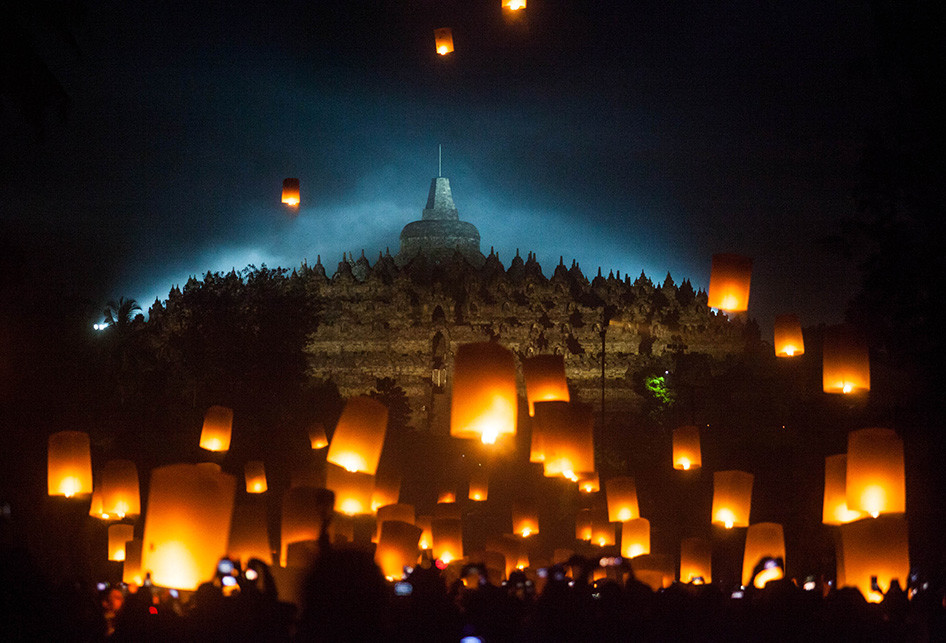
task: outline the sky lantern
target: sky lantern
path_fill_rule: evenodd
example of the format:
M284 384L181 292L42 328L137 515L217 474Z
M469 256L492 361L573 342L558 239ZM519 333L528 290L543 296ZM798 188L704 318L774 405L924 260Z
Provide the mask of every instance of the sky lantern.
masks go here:
M592 534L593 510L586 508L585 509L581 509L577 512L575 521L576 525L576 539L590 542L592 538Z
M231 408L216 405L208 408L206 412L199 444L200 448L215 452L229 451L233 419L233 412Z
M711 274L708 295L708 307L728 312L743 312L747 310L749 297L752 262L750 258L735 254L714 254L712 257Z
M544 437L542 432L543 428L541 424L532 420L531 425L530 452L529 461L533 463L542 463L545 459L545 454Z
M400 498L401 476L395 473L386 473L376 474L374 491L372 495L372 511L377 511L379 507L397 504Z
M436 52L441 56L445 56L454 51L454 45L452 36L452 32L450 28L439 28L434 30Z
M256 494L266 492L268 488L267 484L264 462L256 460L246 461L244 468L246 488L247 493Z
M593 472L583 472L578 474L578 486L580 491L584 493L594 493L600 491L599 473L591 471Z
M631 559L631 567L636 578L647 585L654 591L669 587L673 582L675 577L673 561L668 556L657 554L644 554Z
M103 520L109 520L110 516L104 512L104 506L100 479L97 483L93 484L93 491L91 497L89 516Z
M712 508L712 523L722 526L728 529L735 527L748 527L751 504L752 489L754 478L752 474L741 471L730 470L713 472L714 490Z
M239 561L245 566L248 561L253 558L259 559L268 565L272 565L272 552L268 536L266 505L261 502L252 502L244 504L236 504L231 525L228 546L228 556L232 559Z
M117 523L108 526L108 561L124 561L126 556L126 542L134 539L134 526L130 524Z
M842 324L825 328L823 340L823 390L827 393L839 393L846 394L870 391L870 368L868 347L865 339L852 325Z
M829 525L841 525L865 517L865 512L852 510L848 507L846 487L847 457L846 453L825 457L825 487L823 499L823 523Z
M693 469L699 469L701 465L701 448L699 427L691 425L677 427L672 434L673 451L673 465L674 469L687 471Z
M527 2L526 0L502 0L501 4L504 12L518 12L526 8Z
M531 499L518 499L513 501L512 506L512 516L513 532L521 537L525 538L539 533L539 517L538 506L535 500Z
M749 586L753 581L753 571L763 558L778 558L782 560L783 566L769 568L760 572L754 581L757 588L763 588L768 581L784 577L785 545L782 525L776 523L764 522L750 525L747 530L744 554L742 581L742 586Z
M202 583L214 577L218 560L227 553L227 543L233 510L236 482L232 476L187 464L175 464L154 469L151 474L150 489L144 528L143 569L151 574L154 585L179 589L194 590Z
M774 326L774 348L776 356L781 357L790 357L802 355L804 352L804 343L800 321L796 314L780 314L775 317Z
M312 450L318 450L327 447L329 444L325 431L324 424L317 422L311 425L308 432L310 442Z
M516 367L513 353L495 342L467 343L459 346L455 355L451 410L451 437L479 439L485 444L494 444L500 437L516 433L518 399L516 385Z
M89 495L93 490L92 472L89 434L77 431L63 431L50 435L48 441L48 496L63 496L67 498Z
M650 553L650 522L642 517L622 522L621 554L625 557L632 558Z
M561 476L574 482L578 482L578 473L595 471L592 408L587 404L554 401L537 403L537 415L534 424L542 427L544 450L544 475L548 477Z
M503 574L506 578L517 569L521 569L528 566L528 556L523 540L515 534L503 534L502 536L489 538L486 542L486 550L499 553L503 558Z
M462 520L445 518L446 519L432 519L431 524L433 558L448 564L452 561L463 558L462 529Z
M471 474L469 485L468 496L469 500L480 502L488 500L488 472L486 468L480 466L475 468Z
M590 542L595 545L600 547L611 546L615 545L616 535L615 527L609 519L608 510L602 509L592 511L591 536Z
M350 472L359 472L375 476L386 432L388 417L388 408L380 402L365 396L358 396L348 400L338 422L328 450L327 461L342 467Z
M624 476L609 479L605 485L608 508L608 520L612 522L623 522L640 517L635 482L633 478Z
M300 202L300 182L298 178L285 178L283 181L281 202L286 205L294 208L299 206Z
M418 544L423 530L408 522L397 520L386 520L380 524L380 533L375 554L375 559L383 574L390 580L399 580L403 578L405 566L415 566L419 555Z
M106 463L101 475L102 513L114 518L122 519L126 517L133 518L138 516L141 512L140 502L139 479L136 465L131 460L111 460Z
M371 505L375 479L373 475L361 472L353 472L332 464L326 464L326 488L334 492L336 497L335 505L338 511L347 515L369 514L373 513Z
M842 555L838 556L839 561L843 560L843 570L838 570L838 585L857 587L869 602L880 602L884 595L872 588L872 577L876 577L877 583L883 593L889 590L892 580L897 579L902 589L907 587L910 568L907 521L902 515L885 515L875 519L867 518L840 526Z
M534 403L538 401L561 401L568 402L570 398L565 373L564 359L563 355L545 354L523 359L522 365L530 417L535 415Z
M415 525L422 529L422 533L420 538L419 545L420 549L425 550L431 549L433 545L432 530L432 520L431 516L425 515L415 515Z
M319 490L313 487L300 486L288 489L283 497L281 523L280 565L286 566L287 560L288 547L291 543L318 539L321 532L322 520Z
M451 487L452 488L442 488L438 493L437 505L452 504L456 503L456 494L455 489Z
M708 584L712 582L712 549L711 544L707 539L692 537L681 540L681 548L679 580L683 583L693 583Z
M882 513L905 513L905 475L903 442L894 431L884 428L866 428L850 432L848 436L848 448L846 464L846 495L848 507L853 510L866 512L875 518Z
M415 521L415 509L413 505L407 504L392 504L379 507L376 514L376 526L375 533L372 538L372 542L378 542L377 539L380 534L380 529L383 522L388 521L398 521L408 523L413 525Z
M144 580L144 576L141 565L142 559L142 547L143 541L139 539L133 539L125 542L125 555L123 563L123 567L122 582L131 585L141 586Z

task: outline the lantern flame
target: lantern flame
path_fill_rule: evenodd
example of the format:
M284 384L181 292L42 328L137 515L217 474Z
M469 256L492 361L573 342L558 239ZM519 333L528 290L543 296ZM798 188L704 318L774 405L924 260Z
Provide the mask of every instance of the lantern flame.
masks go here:
M681 458L678 463L682 468L684 470L689 470L691 465L691 463L689 459L685 458Z
M62 479L59 486L59 491L67 498L71 498L75 495L81 484L77 478L70 476Z
M445 45L440 45L437 49L437 53L442 56L446 55L450 52L449 48ZM446 561L444 562L448 562L450 561Z
M789 345L784 347L782 352L786 356L790 357L794 356L796 351L796 347L791 345Z
M362 504L356 499L350 498L343 501L340 506L340 511L347 515L356 515L364 512L363 511Z
M532 532L531 528L527 527L526 527L522 529L521 533L522 537L529 537L532 533Z
M722 509L717 512L716 518L717 522L723 522L725 529L732 529L735 521L735 517L730 509Z
M621 522L631 520L632 516L631 510L628 508L622 508L618 513L618 517Z
M508 9L512 11L516 11L525 8L526 4L525 0L510 0L507 5Z
M625 554L628 558L632 558L648 553L641 544L633 544L626 550Z
M853 384L849 383L850 382L845 382L842 386L842 393L847 394L852 392L853 390Z
M763 589L769 581L776 580L783 578L784 574L781 567L775 566L776 567L767 568L759 572L754 581L754 586L759 589Z

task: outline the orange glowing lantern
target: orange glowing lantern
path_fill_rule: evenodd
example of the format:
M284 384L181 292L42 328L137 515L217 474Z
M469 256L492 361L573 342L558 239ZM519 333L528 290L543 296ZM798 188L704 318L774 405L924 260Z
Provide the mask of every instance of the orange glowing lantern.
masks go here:
M782 314L775 317L774 326L774 348L776 356L781 357L792 357L804 354L804 343L801 326L797 315L791 314Z
M232 476L215 472L191 464L177 464L157 468L152 471L145 523L142 567L150 574L154 585L194 591L202 582L213 579L218 560L227 553L227 543L233 510L236 482Z
M595 471L593 435L593 419L591 407L587 404L551 401L553 402L538 402L536 406L536 416L534 424L542 427L544 450L544 475L548 477L561 476L577 483L579 472L591 472Z
M93 491L91 497L89 516L103 520L109 520L110 516L104 512L104 505L101 487L101 480L97 483L93 484Z
M839 585L853 586L858 588L868 601L879 603L895 578L902 588L906 588L910 569L907 521L902 515L887 515L874 519L867 518L840 526L842 555L838 559L843 561L843 572L839 567L838 574ZM871 588L875 577L881 593Z
M545 455L544 436L542 432L543 428L539 422L531 421L530 455L529 461L533 463L542 463L545 459Z
M874 517L887 513L903 513L905 509L905 476L903 443L893 430L882 428L868 428L849 432L848 439L846 482L847 507L855 511L863 511Z
M386 521L397 521L411 524L415 524L415 509L413 505L405 504L392 504L379 507L376 514L376 528L373 536L372 541L377 543L381 528L382 523Z
M825 487L823 499L823 523L830 525L840 525L865 517L865 512L850 510L847 504L846 480L847 464L847 454L840 454L827 457L825 461Z
M595 472L583 472L578 474L578 486L580 491L584 493L594 493L600 490L599 474Z
M578 510L576 517L576 539L578 540L591 541L592 537L593 510L588 508Z
M389 411L385 405L369 397L359 396L348 400L338 422L328 450L327 461L342 467L350 472L359 472L375 476L381 453L386 431Z
M312 540L317 540L320 535L324 509L322 505L322 497L317 488L301 486L288 489L283 498L281 524L281 536L280 565L286 566L288 559L288 547L291 543Z
M371 503L374 490L374 476L366 473L348 471L342 467L327 463L326 472L326 487L335 493L337 510L347 515L372 514L372 507Z
M608 480L605 486L608 508L608 520L612 522L624 522L640 517L635 481L630 477L616 477Z
M300 182L298 178L286 178L283 182L281 202L291 207L297 207L300 203Z
M870 369L868 348L865 338L850 325L843 324L825 329L823 340L823 390L827 393L840 393L844 394L864 392L870 390Z
M621 553L623 557L632 558L650 553L650 522L642 517L622 522Z
M229 535L228 550L228 556L234 560L241 561L244 565L252 558L259 559L268 565L272 564L272 551L270 545L267 524L266 506L258 502L239 504L235 507Z
M454 519L433 519L431 523L433 558L448 564L452 561L463 558L462 529L462 521Z
M142 561L142 547L143 541L139 539L135 539L125 542L125 555L123 563L123 568L122 581L129 585L141 586L144 580L144 576L141 565Z
M611 546L615 545L616 535L615 527L609 520L609 511L605 509L592 511L591 537L590 543L602 547Z
M479 502L486 501L488 497L488 471L482 467L477 467L471 474L469 486L468 497L470 500Z
M712 582L712 550L710 542L701 538L694 537L685 539L681 543L680 573L679 578L681 582L686 583L708 584Z
M423 515L416 515L414 524L423 530L419 542L419 548L423 550L431 549L433 545L432 530L432 520L431 516Z
M404 567L415 565L419 556L418 544L423 530L410 523L397 520L386 520L380 524L380 533L375 554L375 559L383 574L390 580L399 580L404 577Z
M527 566L528 555L525 550L524 543L519 537L514 534L505 534L500 537L492 537L487 540L486 545L486 551L498 552L503 558L503 573L506 578L517 569L521 568L520 566L523 562L527 563L521 567Z
M375 485L371 505L373 511L377 511L379 507L387 505L393 505L399 502L401 483L401 477L393 473L380 473L376 476Z
M454 51L454 45L452 36L452 32L450 28L439 28L434 30L436 51L439 55L444 56Z
M769 580L776 580L784 576L785 547L782 525L775 523L764 522L750 525L747 530L744 554L742 581L742 586L749 586L751 582L758 588L762 588ZM758 564L765 558L781 559L784 565L780 567L776 566L763 568L753 580L753 572Z
M126 543L134 538L134 526L129 524L116 523L109 526L108 531L108 560L113 561L124 561L126 556Z
M699 469L701 465L701 448L699 427L690 425L677 427L673 432L672 440L673 446L673 463L674 469L687 471L693 469Z
M518 499L512 502L512 521L514 533L525 538L539 533L539 523L538 506L534 499Z
M535 416L535 401L562 401L566 402L570 400L565 373L564 357L560 355L537 355L533 357L524 359L522 365L530 416Z
M502 7L504 11L509 12L517 12L521 10L526 8L527 0L502 0Z
M740 471L719 471L713 473L714 485L714 491L712 507L712 523L723 526L728 529L735 527L748 527L751 504L752 489L754 478L752 474Z
M460 344L455 356L451 411L451 436L459 438L472 438L481 440L485 444L493 444L502 436L515 435L516 429L518 400L516 386L516 370L513 352L493 342Z
M735 254L714 254L712 258L711 274L708 295L708 307L729 312L742 312L747 310L749 297L752 262L750 258Z
M322 423L315 423L310 426L308 433L312 450L318 450L327 447L329 444L328 440L326 436L325 429Z
M141 513L139 483L137 467L131 460L112 460L107 462L102 472L101 488L102 496L102 513L114 518L136 517Z
M200 448L215 452L229 451L233 419L233 409L221 406L211 406L206 412L199 444Z
M262 461L246 461L244 468L245 474L246 492L256 494L266 492L268 488L267 483L264 464Z
M70 498L77 496L86 496L92 493L93 487L89 434L75 431L63 431L49 435L48 446L48 495Z
M437 503L442 505L443 504L452 504L456 503L456 494L453 488L449 489L443 488L438 493L438 498Z
M638 580L648 585L654 591L669 587L674 581L674 565L670 557L657 554L644 554L631 559L631 567L635 576Z

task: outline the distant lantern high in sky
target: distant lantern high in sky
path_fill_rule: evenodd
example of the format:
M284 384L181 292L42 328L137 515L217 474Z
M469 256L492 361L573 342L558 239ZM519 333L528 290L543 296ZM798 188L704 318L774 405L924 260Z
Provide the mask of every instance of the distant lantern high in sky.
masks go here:
M283 180L282 195L282 203L290 207L295 208L299 206L301 200L300 195L300 182L298 178L287 178Z
M454 46L451 28L440 28L434 30L436 52L441 56L445 56L454 51Z
M743 312L748 310L752 259L741 255L724 253L713 255L712 260L710 281L708 295L708 307L730 312Z

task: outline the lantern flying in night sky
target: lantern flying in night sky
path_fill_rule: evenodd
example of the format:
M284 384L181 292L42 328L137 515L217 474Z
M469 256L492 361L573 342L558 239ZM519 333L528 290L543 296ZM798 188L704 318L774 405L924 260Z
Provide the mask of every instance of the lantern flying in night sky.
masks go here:
M714 472L713 476L714 484L714 491L711 514L713 523L728 528L749 526L749 520L754 476L746 472L731 470Z
M287 178L283 180L282 195L281 202L286 205L294 208L299 206L300 202L300 182L298 178Z
M351 472L359 472L375 476L386 432L388 419L388 409L384 404L366 396L357 396L347 401L332 437L327 456L328 462L335 464Z
M486 444L495 444L500 437L516 434L518 402L515 359L511 351L494 342L461 344L455 354L451 408L450 431L452 437L477 439Z
M774 348L776 356L781 357L792 357L804 354L804 343L801 326L797 315L791 314L780 314L775 317L774 324Z
M752 259L736 254L715 254L712 258L711 274L708 295L708 307L728 312L742 312L748 310Z
M89 434L75 431L63 431L50 435L48 442L48 496L64 496L68 498L92 494L93 488Z
M215 452L229 451L233 419L233 411L229 408L215 405L208 408L205 416L199 444L200 448Z
M441 56L445 56L454 51L454 46L452 34L452 30L449 28L439 28L434 30L436 52Z
M538 401L561 401L568 402L570 398L565 374L564 357L560 355L549 354L545 355L538 355L522 360L522 365L530 417L535 415L534 403Z

